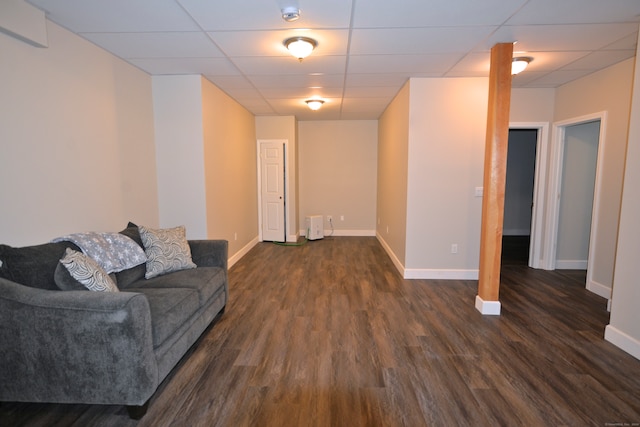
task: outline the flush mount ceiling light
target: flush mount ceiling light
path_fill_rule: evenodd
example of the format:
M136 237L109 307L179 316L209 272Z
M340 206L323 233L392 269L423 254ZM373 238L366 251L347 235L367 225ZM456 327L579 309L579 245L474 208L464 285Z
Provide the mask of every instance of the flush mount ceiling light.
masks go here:
M316 111L320 109L324 103L324 100L318 99L309 99L311 100L306 100L305 102L311 110Z
M291 37L293 38L286 39L283 43L290 53L301 61L306 57L317 47L318 43L313 39L306 37Z
M515 57L512 61L512 70L510 74L515 75L523 71L533 59L532 57Z

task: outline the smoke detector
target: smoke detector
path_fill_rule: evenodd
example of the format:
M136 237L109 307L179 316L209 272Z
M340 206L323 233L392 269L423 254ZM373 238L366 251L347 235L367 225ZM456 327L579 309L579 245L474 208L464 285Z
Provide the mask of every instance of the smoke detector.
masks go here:
M289 7L286 7L282 9L281 10L283 19L288 22L292 22L298 20L300 17L300 11L297 7L293 6Z

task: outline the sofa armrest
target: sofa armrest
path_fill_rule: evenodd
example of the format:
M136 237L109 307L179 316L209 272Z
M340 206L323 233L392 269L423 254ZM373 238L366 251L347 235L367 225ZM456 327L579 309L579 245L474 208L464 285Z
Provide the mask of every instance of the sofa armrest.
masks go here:
M147 299L142 294L126 292L55 291L33 288L0 278L0 401L18 401L142 405L154 392L158 384L157 366L153 350L150 312Z
M224 240L189 240L189 243L192 255L193 262L199 267L222 267L226 272L228 263L228 241Z

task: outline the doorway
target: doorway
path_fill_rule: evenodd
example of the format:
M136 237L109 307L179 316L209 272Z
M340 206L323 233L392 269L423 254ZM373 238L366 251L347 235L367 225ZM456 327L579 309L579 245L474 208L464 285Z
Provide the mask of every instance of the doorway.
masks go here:
M550 172L549 199L550 204L547 225L547 240L550 269L575 269L586 270L586 288L603 297L610 298L610 288L596 283L593 279L594 255L597 251L598 243L597 228L602 176L602 169L598 166L604 150L606 129L606 112L600 112L559 122L554 124L554 145L551 151L552 167Z
M512 136L520 136L525 139L515 141L528 145L516 156L527 159L527 166L522 166L516 161L512 171L524 178L519 179L529 180L529 186L533 182L532 196L519 196L518 206L519 212L527 212L527 218L518 217L517 224L526 223L528 218L528 225L511 225L503 226L503 235L505 230L510 234L528 233L528 238L523 238L524 242L516 242L520 251L528 251L528 254L520 255L520 263L524 263L533 268L546 268L544 247L543 245L545 233L544 223L545 213L548 205L545 195L545 185L548 167L549 122L510 122L509 127L509 144L507 156L511 150ZM527 168L526 174L518 170L523 167ZM509 160L507 160L507 174L509 174ZM507 176L506 185L511 185ZM503 240L503 254L506 244ZM532 168L534 176L529 176ZM505 210L508 202L505 199Z
M285 183L286 171L285 167L286 141L282 140L259 140L258 144L259 190L259 235L261 241L286 242L286 190Z
M509 129L504 210L502 250L502 265L529 265L529 261L531 242L531 226L533 217L536 156L538 137L538 129L522 129Z

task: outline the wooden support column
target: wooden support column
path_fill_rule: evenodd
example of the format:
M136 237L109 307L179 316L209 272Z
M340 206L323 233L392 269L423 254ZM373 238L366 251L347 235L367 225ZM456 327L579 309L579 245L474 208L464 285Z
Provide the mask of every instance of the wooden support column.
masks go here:
M483 187L481 238L478 293L475 306L482 314L493 315L500 315L499 289L500 278L506 173L511 87L511 67L513 51L513 43L499 43L492 48L491 53L488 106Z

